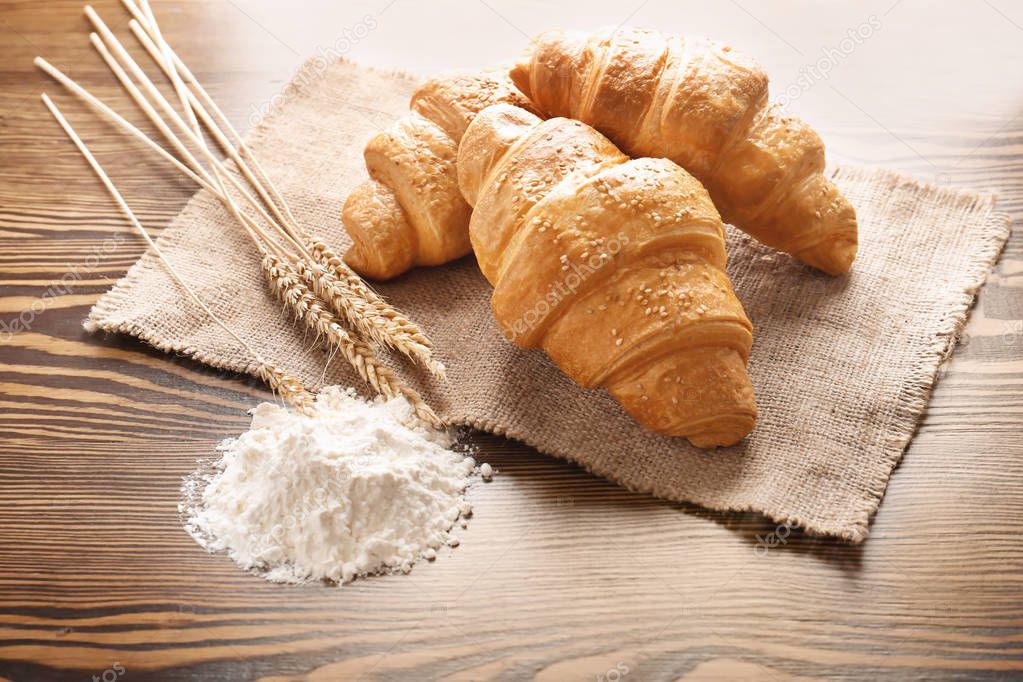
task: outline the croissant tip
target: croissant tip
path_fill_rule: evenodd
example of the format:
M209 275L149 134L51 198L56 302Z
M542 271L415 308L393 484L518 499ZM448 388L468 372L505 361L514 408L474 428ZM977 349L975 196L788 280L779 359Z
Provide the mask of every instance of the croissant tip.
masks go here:
M805 251L799 252L796 256L804 262L830 275L842 275L849 272L855 259L857 251L857 243L853 241L843 241L841 242L826 242Z
M706 429L685 434L690 443L696 447L704 449L719 447L726 447L738 444L752 431L755 425L756 415L748 413L739 413L719 416L706 424Z
M532 57L532 51L529 47L510 68L508 72L508 77L519 91L529 99L533 99L531 92L529 76L530 65Z
M343 255L342 260L353 270L362 277L373 280L387 280L401 273L392 273L384 271L382 268L374 267L374 265L362 252L358 245L354 244Z

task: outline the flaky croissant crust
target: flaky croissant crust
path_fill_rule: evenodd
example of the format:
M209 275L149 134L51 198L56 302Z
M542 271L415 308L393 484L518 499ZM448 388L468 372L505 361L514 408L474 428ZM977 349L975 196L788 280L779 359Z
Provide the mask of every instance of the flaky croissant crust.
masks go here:
M512 79L545 115L577 118L602 131L629 155L666 157L676 161L704 183L724 218L768 245L784 251L826 272L837 274L849 271L857 249L856 212L824 174L824 144L808 125L768 102L768 80L758 63L729 47L701 37L670 37L644 29L624 29L594 34L556 31L539 35L510 73Z
M492 307L503 332L521 347L542 347L559 367L583 387L605 386L627 411L648 429L671 435L684 435L699 447L734 444L752 429L756 415L755 399L745 367L752 341L751 326L725 274L724 227L708 194L695 178L668 159L629 159L597 131L577 121L560 118L544 121L516 107L500 105L485 109L468 128L459 151L459 177L462 193L474 208L469 232L481 271L494 286Z
M470 251L468 228L470 209L458 191L456 162L458 145L464 131L476 114L491 103L506 102L529 107L528 101L514 88L507 75L507 68L480 72L447 74L428 80L413 95L409 113L370 140L363 154L370 179L356 187L346 200L342 214L345 228L354 243L345 255L345 261L361 275L378 280L393 278L418 265L438 265L465 255Z

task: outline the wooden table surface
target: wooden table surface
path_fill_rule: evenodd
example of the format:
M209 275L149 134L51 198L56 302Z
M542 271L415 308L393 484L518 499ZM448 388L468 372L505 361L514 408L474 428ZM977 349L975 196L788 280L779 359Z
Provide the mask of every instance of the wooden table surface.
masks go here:
M158 353L130 339L92 336L80 328L89 307L140 255L143 246L38 101L40 91L56 93L147 224L159 229L181 208L192 189L91 116L31 66L40 53L139 120L89 47L80 3L4 0L0 6L0 415L0 677L22 679L589 680L1021 679L1023 661L1023 237L1016 231L973 312L964 342L945 369L925 420L893 478L869 539L860 547L793 534L767 553L757 548L772 526L756 515L722 514L633 494L514 443L481 435L482 457L500 470L494 482L473 491L476 514L459 548L407 575L364 580L342 587L273 585L239 571L226 557L206 554L182 530L176 509L181 478L223 438L246 429L246 409L268 394L253 382ZM1005 0L755 3L751 0L714 3L627 0L578 3L482 0L273 3L268 0L154 2L171 41L241 128L274 96L305 55L334 52L366 62L421 71L501 61L517 53L530 34L547 27L632 24L717 36L760 58L772 75L772 87L823 134L832 159L899 168L926 180L996 190L1018 225L1023 209L1023 5ZM126 41L127 14L112 0L96 6Z

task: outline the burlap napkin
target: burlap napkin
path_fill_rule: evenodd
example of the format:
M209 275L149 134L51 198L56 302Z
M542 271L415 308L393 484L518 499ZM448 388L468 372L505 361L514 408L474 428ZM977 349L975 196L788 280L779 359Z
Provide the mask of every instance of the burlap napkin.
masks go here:
M445 267L420 270L378 289L426 329L448 369L449 383L441 384L398 362L402 372L448 420L519 439L545 453L567 459L628 488L721 510L752 510L815 533L862 541L892 472L925 409L938 366L954 342L973 298L1009 234L1008 216L994 212L992 195L926 185L888 171L843 167L833 171L836 182L858 210L861 248L851 276L834 278L819 274L730 231L729 268L735 289L756 329L749 369L759 401L760 417L754 432L739 447L701 452L684 441L646 433L603 391L577 388L538 351L519 351L501 336L489 311L489 288L471 257ZM347 244L338 218L347 191L363 178L362 148L369 137L405 112L415 79L339 62L307 62L248 139L302 222L343 250ZM309 335L291 323L266 292L253 250L227 212L206 192L197 193L160 239L160 246L214 310L265 353L311 386L360 383L340 360L330 361ZM163 350L184 353L218 367L248 372L252 360L186 299L152 254L146 254L92 309L86 328L131 334Z

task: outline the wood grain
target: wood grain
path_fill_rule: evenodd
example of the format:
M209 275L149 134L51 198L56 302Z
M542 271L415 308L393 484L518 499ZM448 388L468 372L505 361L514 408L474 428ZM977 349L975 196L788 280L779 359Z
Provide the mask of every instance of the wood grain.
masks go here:
M500 471L494 482L472 491L476 513L460 547L404 576L364 580L342 588L273 586L237 570L226 557L206 555L181 529L176 508L181 478L223 438L246 428L246 409L268 394L251 381L158 353L128 339L87 335L79 326L90 305L141 253L141 244L39 104L40 91L54 92L148 226L159 229L181 208L192 188L76 106L30 64L41 53L122 111L133 110L87 46L87 25L78 2L3 1L0 8L0 321L18 328L0 339L0 676L14 680L113 679L406 680L594 680L1021 679L1023 664L1023 240L1016 231L972 316L965 341L945 368L928 413L892 482L867 543L854 547L793 533L765 551L773 527L756 515L715 513L635 495L502 438L477 436L482 456ZM829 6L816 3L588 3L587 13L551 2L310 2L300 10L262 0L154 3L169 37L239 126L278 90L303 56L347 44L347 57L426 71L515 54L528 34L549 26L618 24L633 10L632 23L726 37L763 60L777 83L791 80L873 12L883 27L793 103L825 135L832 158L898 168L927 179L998 190L1001 209L1023 217L1023 12L1005 0L947 6L909 0ZM111 0L96 6L122 36L128 16ZM364 39L344 33L368 17L377 25Z

